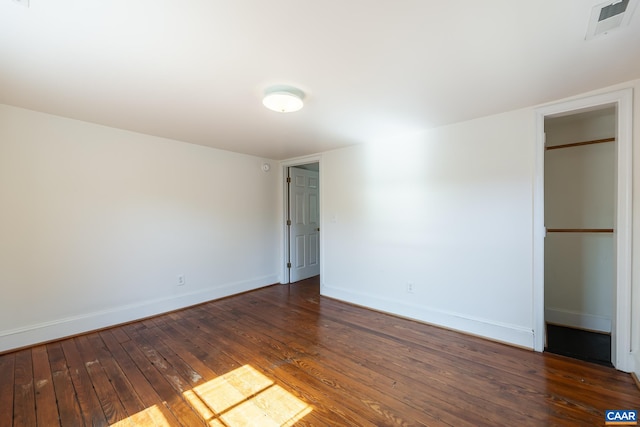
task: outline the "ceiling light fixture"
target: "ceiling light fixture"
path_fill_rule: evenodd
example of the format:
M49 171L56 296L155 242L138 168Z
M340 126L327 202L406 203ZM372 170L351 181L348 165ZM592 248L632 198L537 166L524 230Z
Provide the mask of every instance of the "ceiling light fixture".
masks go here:
M294 112L300 110L303 106L304 93L300 90L296 88L288 86L274 86L265 90L265 94L263 100L263 105L267 108L274 111L286 113L289 112Z

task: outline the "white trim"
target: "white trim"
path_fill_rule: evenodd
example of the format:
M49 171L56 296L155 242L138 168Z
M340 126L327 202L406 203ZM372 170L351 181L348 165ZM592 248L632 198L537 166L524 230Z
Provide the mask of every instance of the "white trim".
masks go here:
M470 316L460 313L435 309L388 298L383 298L338 287L329 286L325 284L322 295L328 297L387 313L395 316L399 313L408 318L458 331L462 333L473 335L525 348L531 348L532 338L532 330L517 325L507 324Z
M546 331L544 313L544 240L546 232L544 221L544 150L545 144L544 115L539 111L536 115L536 137L534 178L533 185L533 227L532 231L533 251L532 257L533 267L533 336L534 340L533 345L535 351L543 352L546 338Z
M617 172L616 246L616 304L612 327L612 362L617 369L629 372L634 365L631 353L631 286L632 170L632 138L633 90L630 88L617 91L563 102L536 109L536 140L535 171L533 195L534 212L533 231L533 282L534 350L543 352L544 346L544 194L544 120L546 116L569 114L608 105L617 105Z
M289 270L286 266L287 260L286 254L289 252L289 243L287 233L286 219L288 206L287 193L287 184L285 180L287 168L297 166L313 163L318 163L319 169L320 192L319 197L320 223L320 272L321 278L323 271L323 261L324 257L323 248L323 230L324 232L322 209L323 189L322 158L322 154L313 154L315 155L303 156L285 160L280 162L280 181L282 184L282 211L280 216L282 219L282 241L280 250L280 254L282 273L280 282L287 285L290 281Z
M633 116L633 92L631 88L621 93L618 103L617 184L616 239L616 259L617 263L616 274L617 275L615 325L612 329L612 341L617 343L614 366L619 369L628 372L633 369L631 337L632 331L631 323L632 279L631 275L632 263L632 177L633 165L632 148L633 134L632 130Z
M612 330L612 323L611 318L561 309L547 307L545 310L545 321L550 323L582 329L601 332L604 333L610 333Z
M229 283L224 285L175 296L161 298L78 315L23 327L11 330L0 331L0 352L7 351L109 327L161 314L221 298L271 285L277 282L277 276L264 276L245 281Z

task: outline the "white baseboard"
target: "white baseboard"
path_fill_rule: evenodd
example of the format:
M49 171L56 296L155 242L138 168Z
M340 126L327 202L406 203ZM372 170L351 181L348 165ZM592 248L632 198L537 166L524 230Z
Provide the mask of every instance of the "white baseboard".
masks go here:
M260 277L245 281L230 283L220 286L174 296L159 298L153 300L130 304L70 317L57 319L50 321L9 330L0 331L0 352L8 351L108 327L141 319L236 294L256 289L273 284L278 282L278 275Z
M545 322L567 326L606 333L610 333L612 329L612 324L611 319L605 317L555 308L545 308Z
M323 284L321 291L322 295L387 313L413 319L427 323L494 340L521 347L533 349L534 341L533 329L497 322L485 319L476 318L459 313L451 312L415 305L401 301L395 301L329 286Z

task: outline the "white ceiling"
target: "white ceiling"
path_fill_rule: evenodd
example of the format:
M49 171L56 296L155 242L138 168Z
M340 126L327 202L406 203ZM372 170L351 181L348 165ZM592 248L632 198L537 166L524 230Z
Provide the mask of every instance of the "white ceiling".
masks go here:
M550 101L640 77L640 13L636 11L629 26L593 40L584 41L591 10L601 0L321 0L31 0L28 9L15 0L0 0L0 103L12 105L101 124L274 159L282 159L329 150L336 147L418 132L433 127ZM273 84L295 85L307 93L305 109L284 115L267 110L261 104L261 91Z

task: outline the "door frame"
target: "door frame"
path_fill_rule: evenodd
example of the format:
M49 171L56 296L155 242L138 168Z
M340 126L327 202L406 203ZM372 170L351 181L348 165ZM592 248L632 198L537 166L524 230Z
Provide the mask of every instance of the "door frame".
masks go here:
M286 224L289 204L288 189L286 180L288 168L313 163L318 163L319 173L319 219L320 223L319 242L320 271L321 277L323 270L323 243L322 206L322 193L323 189L322 180L322 157L320 154L306 156L280 161L280 181L282 184L282 205L281 224L282 228L281 253L281 260L282 276L281 284L290 284L290 271L287 267L288 257L290 247L288 235L288 229Z
M612 92L557 103L536 109L536 131L535 170L533 204L533 278L534 350L543 352L545 339L544 286L544 240L546 231L544 221L544 157L545 139L544 124L545 118L550 116L577 113L608 106L615 106L617 115L616 122L617 131L616 140L616 175L615 254L615 304L612 322L612 363L616 369L627 372L633 371L633 361L631 337L631 292L632 208L632 154L633 90L629 88Z

